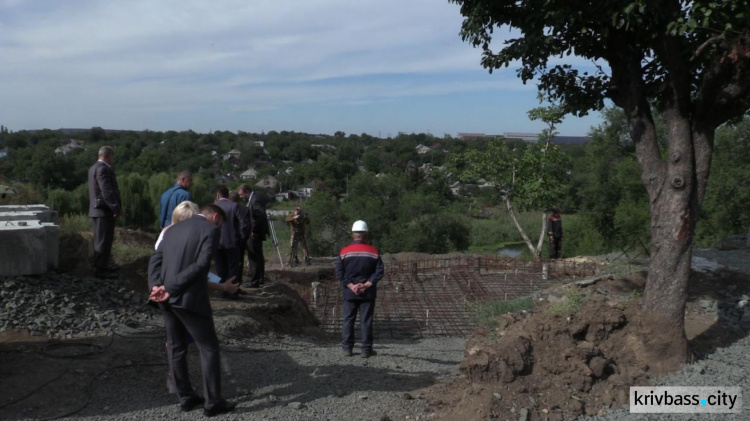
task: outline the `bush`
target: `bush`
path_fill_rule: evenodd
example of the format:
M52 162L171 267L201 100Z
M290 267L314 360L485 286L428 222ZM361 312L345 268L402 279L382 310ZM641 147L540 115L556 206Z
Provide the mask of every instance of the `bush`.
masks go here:
M515 313L524 310L529 310L532 306L532 299L527 297L525 298L519 298L511 300L493 300L480 303L476 303L471 306L475 314L474 315L477 324L489 330L493 330L497 328L499 324L499 318L503 315L509 313Z
M92 224L91 220L87 215L78 213L64 215L60 220L60 230L64 233L77 233L89 231L92 231Z
M607 253L612 251L613 244L607 242L588 220L586 215L566 215L564 218L564 234L562 247L563 253L563 257L569 257L585 255L595 255Z

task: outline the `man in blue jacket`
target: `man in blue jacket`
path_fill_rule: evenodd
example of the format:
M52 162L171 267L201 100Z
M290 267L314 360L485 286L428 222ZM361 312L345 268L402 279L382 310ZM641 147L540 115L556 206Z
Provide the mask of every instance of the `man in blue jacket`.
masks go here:
M193 183L193 178L191 173L187 171L183 171L178 174L175 185L163 193L160 200L160 224L162 229L171 224L172 213L177 205L184 201L194 201L192 196L189 190Z
M343 288L344 307L342 329L342 345L345 355L351 356L354 343L354 324L358 312L360 314L361 336L361 357L366 358L377 354L373 349L373 340L372 327L375 303L377 292L377 284L384 274L384 265L377 249L366 243L366 236L368 232L368 225L363 221L359 220L352 225L352 234L353 242L341 250L335 266L335 274Z

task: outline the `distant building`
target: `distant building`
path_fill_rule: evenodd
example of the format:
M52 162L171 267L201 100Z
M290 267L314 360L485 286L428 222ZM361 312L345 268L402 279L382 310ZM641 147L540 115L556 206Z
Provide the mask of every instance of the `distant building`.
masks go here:
M466 140L489 139L497 137L502 137L499 135L489 135L482 133L457 133L457 138L461 140Z
M528 143L534 143L538 142L539 138L539 133L528 133L508 132L504 132L503 135L506 139L510 139L521 140Z
M420 144L415 148L418 154L425 154L431 151L431 148L422 144Z
M85 142L81 140L69 139L66 143L55 149L55 154L61 154L66 155L74 150L84 149L84 144Z
M244 172L240 174L240 178L244 180L253 180L257 178L258 174L257 170L253 168L250 168Z
M268 175L256 183L255 186L260 187L265 189L274 190L277 188L278 184L278 180L274 177L270 175Z
M231 150L222 156L223 160L225 160L234 159L239 160L242 152L236 149Z
M317 149L326 149L334 151L338 149L334 146L329 144L311 144L310 146Z

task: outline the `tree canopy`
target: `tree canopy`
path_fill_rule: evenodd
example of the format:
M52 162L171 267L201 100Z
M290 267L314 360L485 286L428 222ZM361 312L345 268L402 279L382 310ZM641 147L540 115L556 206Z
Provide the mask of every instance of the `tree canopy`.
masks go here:
M490 71L519 63L518 75L525 82L535 80L540 90L547 98L564 106L567 111L579 115L604 108L606 99L623 108L649 200L651 223L651 262L644 298L644 309L662 335L660 344L647 346L654 354L663 353L661 367L675 367L690 358L684 328L684 315L693 236L708 182L716 129L726 122L743 116L750 107L750 19L747 0L451 0L461 6L463 39L482 49L482 65ZM664 121L666 134L666 149L661 147L654 112ZM496 40L497 30L512 27L510 39ZM581 58L591 61L588 65L581 64ZM572 55L579 57L574 61L565 58Z

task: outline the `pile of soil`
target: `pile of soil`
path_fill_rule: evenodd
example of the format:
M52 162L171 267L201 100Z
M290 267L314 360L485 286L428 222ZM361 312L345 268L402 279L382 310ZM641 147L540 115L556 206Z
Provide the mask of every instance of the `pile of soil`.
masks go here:
M630 386L643 386L651 384L651 376L660 371L655 367L650 367L645 361L658 365L640 339L659 334L650 330L650 323L641 314L641 295L645 282L645 272L623 279L610 279L584 287L569 287L583 298L577 311L560 314L558 303L568 300L561 289L539 296L532 311L503 315L497 329L490 331L480 329L466 342L465 357L460 366L462 376L427 390L425 395L435 412L434 420L471 419L508 419L553 420L572 419L584 415L603 415L628 402ZM691 277L686 322L686 328L693 348L725 346L738 338L736 332L721 328L716 314L702 308L700 303L722 283L730 285L736 295L750 291L750 277L744 274L731 274L723 271L711 274L694 273ZM710 331L710 346L706 336Z

